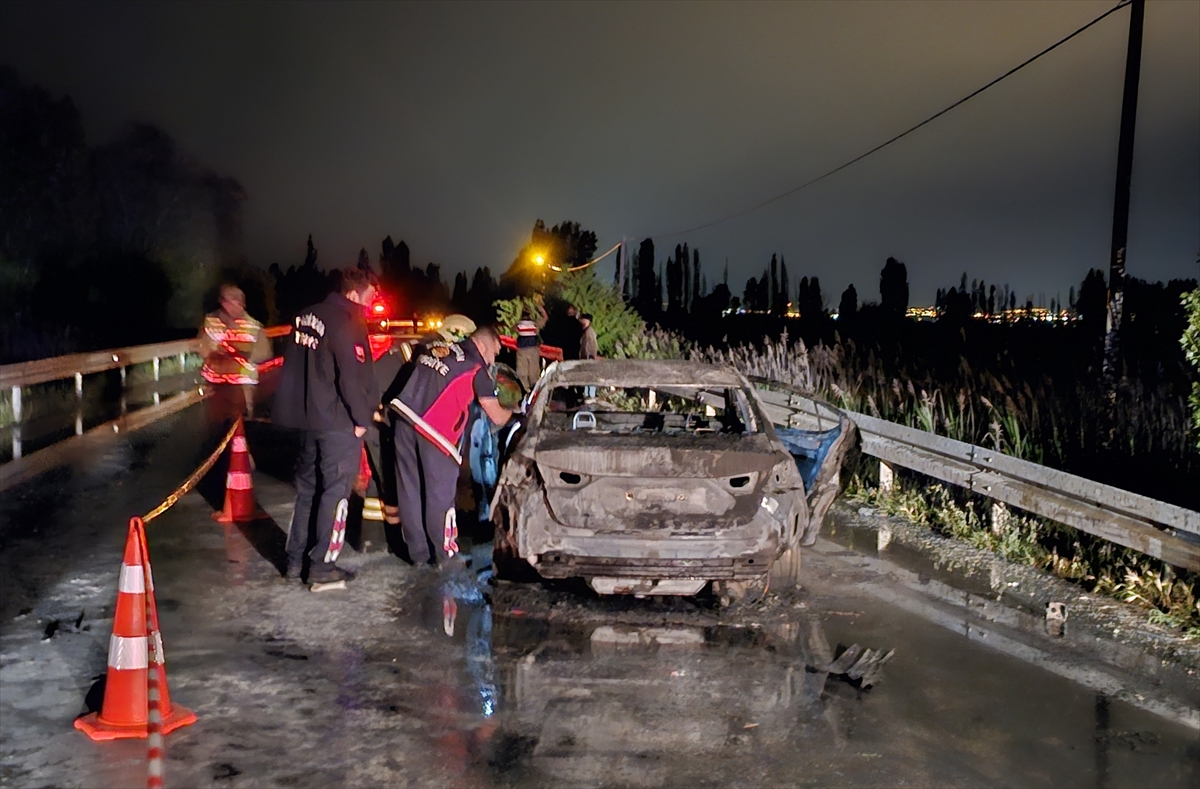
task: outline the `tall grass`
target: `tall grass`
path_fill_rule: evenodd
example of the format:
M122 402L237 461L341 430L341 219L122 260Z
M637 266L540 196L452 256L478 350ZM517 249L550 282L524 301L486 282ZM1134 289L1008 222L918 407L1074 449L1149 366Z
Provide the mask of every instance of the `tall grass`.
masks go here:
M1080 381L1064 384L1044 375L1038 382L1015 382L986 370L974 370L964 358L955 375L934 377L929 371L905 370L899 375L889 374L872 349L860 354L852 339L808 348L802 339L790 344L786 335L775 341L765 340L762 346L743 346L694 352L697 359L729 363L745 373L789 383L848 410L858 411L971 443L994 447L1007 453L1060 468L1068 467L1084 456L1115 451L1127 456L1162 455L1177 458L1200 470L1191 431L1186 393L1173 393L1162 387L1148 387L1138 381L1126 381L1114 411L1097 386ZM1109 428L1117 438L1116 448L1106 439Z
M868 414L1054 467L1137 490L1136 468L1151 459L1176 471L1180 480L1200 479L1200 456L1193 440L1186 394L1127 380L1114 410L1096 385L1064 375L1057 381L1047 375L1036 381L1012 381L1005 375L975 369L963 358L953 375L910 369L891 375L872 349L861 352L850 339L809 347L784 337L761 345L691 351L694 359L731 364L745 374L786 382L845 409ZM1039 518L1013 516L1002 529L994 529L989 522L990 501L956 489L910 477L910 483L884 495L873 489L870 466L863 464L850 483L851 494L950 536L1021 562L1038 566L1082 584L1085 588L1149 607L1151 620L1180 628L1187 636L1200 638L1200 577L1103 540ZM1186 506L1197 491L1174 489Z

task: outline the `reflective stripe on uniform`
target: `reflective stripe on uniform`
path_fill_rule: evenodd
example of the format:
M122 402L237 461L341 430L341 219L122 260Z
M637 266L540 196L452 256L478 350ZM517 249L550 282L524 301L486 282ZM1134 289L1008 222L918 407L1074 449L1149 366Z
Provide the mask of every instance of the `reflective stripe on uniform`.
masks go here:
M453 556L459 552L457 541L458 531L456 520L456 509L452 507L447 510L445 517L443 537L443 547L448 556Z
M336 562L344 543L346 523L348 516L348 499L340 499L335 510L335 518L328 548L324 558L326 565Z
M411 408L397 397L390 402L391 407L409 420L421 435L434 443L457 463L461 466L462 458L456 445L435 429Z
M145 580L142 566L138 566L122 564L119 579L119 592L130 594L145 594Z
M113 634L110 640L110 647L108 661L108 667L120 670L131 670L146 669L148 665L148 645L146 636L136 637L124 637Z

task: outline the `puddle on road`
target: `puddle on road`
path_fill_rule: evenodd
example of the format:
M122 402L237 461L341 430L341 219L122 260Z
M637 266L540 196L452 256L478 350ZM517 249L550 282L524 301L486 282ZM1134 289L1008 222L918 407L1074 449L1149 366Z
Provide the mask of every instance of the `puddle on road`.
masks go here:
M880 530L857 525L847 522L835 514L827 519L822 529L822 536L847 549L846 555L861 555L876 558L885 558L890 563L916 574L922 581L935 580L965 592L999 601L1004 600L1008 605L1030 613L1027 606L998 590L990 569L976 566L950 566L936 561L917 547L889 540L882 556L880 549Z
M434 760L483 784L620 785L625 786L795 784L1194 786L1200 781L1200 749L1195 732L1094 693L1057 676L961 638L937 626L893 608L855 601L855 616L835 616L817 603L789 622L768 627L625 624L590 620L587 624L494 613L489 605L433 590L402 616L445 644L447 674L420 689L418 702L391 704L396 714L423 717ZM898 650L876 687L865 690L824 671L833 656L852 643Z

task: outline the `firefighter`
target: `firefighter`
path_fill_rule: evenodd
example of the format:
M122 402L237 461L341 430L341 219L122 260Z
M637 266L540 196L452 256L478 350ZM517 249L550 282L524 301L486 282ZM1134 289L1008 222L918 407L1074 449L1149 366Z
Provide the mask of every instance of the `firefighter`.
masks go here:
M484 414L496 424L505 424L514 412L500 406L489 370L501 348L498 332L491 326L480 327L464 342L433 341L419 350L411 373L398 396L392 398L387 405L400 417L395 422L395 440L398 476L398 495L403 536L414 564L427 564L433 557L442 566L458 552L455 500L461 462L460 440L466 427L471 403L477 400Z
M233 284L223 284L219 292L219 309L206 315L198 337L203 364L201 374L205 381L212 385L213 393L206 401L210 424L226 427L237 417L253 413L253 388L258 382L258 364L271 357L270 343L263 330L263 325L246 313L244 292Z
M460 314L453 314L446 317L436 331L422 337L415 346L404 345L411 357L406 362L398 363L399 351L384 357L383 364L376 363L377 382L384 393L382 401L384 407L402 390L414 366L416 357L433 341L462 342L475 330L477 325L469 318ZM399 417L392 411L390 420L381 412L377 418L378 434L368 433L368 450L373 478L380 496L385 523L392 527L399 527L400 519L396 490L397 482L394 431L394 421Z
M369 272L354 268L343 271L340 292L330 294L324 301L301 311L295 320L291 340L285 352L281 380L273 411L273 421L280 426L300 429L305 436L295 475L296 501L287 541L288 577L301 577L305 557L310 560L308 582L316 586L349 580L353 574L335 565L344 540L349 497L358 472L364 437L379 400L367 334L364 308L371 303L376 289Z

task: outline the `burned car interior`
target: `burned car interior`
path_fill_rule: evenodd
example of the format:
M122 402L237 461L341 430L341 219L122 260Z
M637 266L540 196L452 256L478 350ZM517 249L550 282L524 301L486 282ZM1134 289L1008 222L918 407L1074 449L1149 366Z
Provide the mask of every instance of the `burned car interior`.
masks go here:
M713 389L697 387L672 387L665 389L642 387L598 387L594 396L585 397L586 386L555 387L549 394L547 413L543 419L543 430L578 430L622 434L654 433L668 436L709 434L740 435L754 432L757 426L749 407L749 400L745 392L735 389Z

